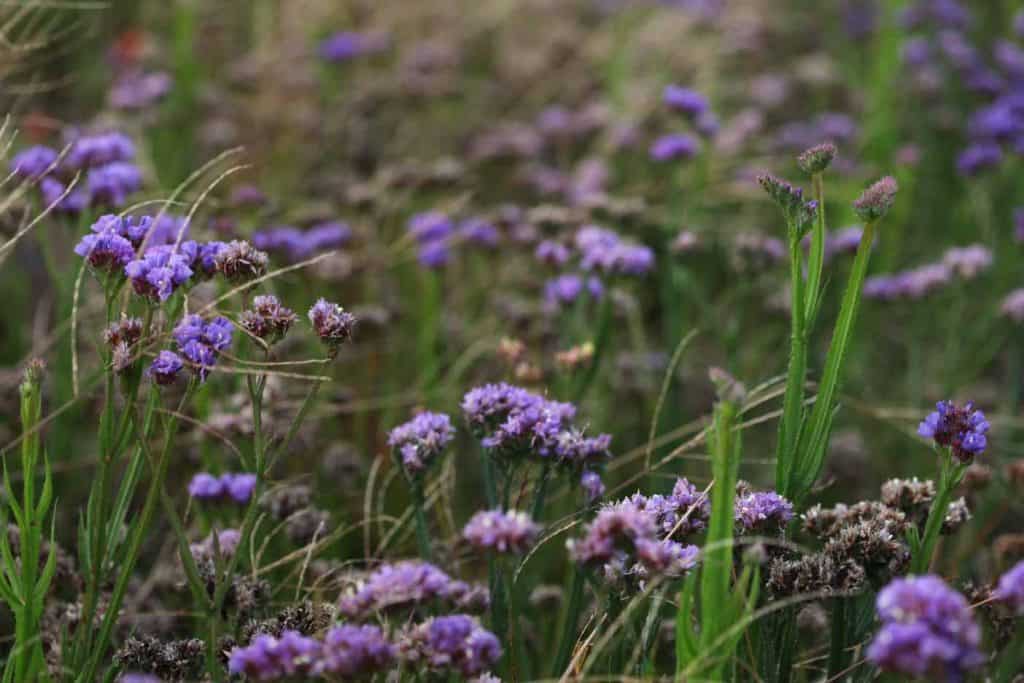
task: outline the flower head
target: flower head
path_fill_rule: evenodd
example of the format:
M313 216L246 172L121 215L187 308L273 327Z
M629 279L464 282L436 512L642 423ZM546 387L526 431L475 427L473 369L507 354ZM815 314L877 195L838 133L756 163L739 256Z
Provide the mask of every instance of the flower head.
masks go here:
M9 166L10 170L21 178L32 179L41 177L52 170L58 158L58 153L52 148L40 145L36 145L25 149L14 156Z
M832 143L828 142L822 144L816 145L806 150L797 157L797 163L801 170L808 174L812 175L824 172L831 164L835 158L837 153L836 146Z
M700 150L700 143L693 137L683 134L669 134L658 138L652 144L649 151L650 157L656 161L663 162L692 159Z
M240 317L240 323L243 328L256 337L266 340L272 343L284 337L297 319L293 311L283 306L274 295L261 295L253 298L251 309L244 310Z
M1024 561L1020 561L1000 578L994 593L996 599L1009 605L1017 615L1024 615Z
M173 384L184 365L180 357L173 352L165 350L160 352L149 367L148 373L158 385L168 385Z
M778 533L793 517L793 504L772 490L767 492L753 492L736 497L734 515L737 526L742 533L752 534L771 533Z
M86 259L90 266L97 271L112 273L120 273L124 268L135 257L135 250L130 241L112 231L86 234L74 249L75 253Z
M662 98L663 102L671 109L694 119L710 110L709 102L705 96L694 90L672 84L665 86Z
M319 643L314 639L304 636L296 631L284 631L279 638L266 634L257 635L247 647L235 647L229 655L228 668L231 673L243 675L256 680L267 681L309 673L319 651Z
M342 596L338 606L341 614L353 619L366 620L377 614L384 614L440 602L453 604L457 606L476 601L476 592L468 585L452 579L449 575L430 563L419 561L403 561L393 564L384 564L372 573L352 591Z
M525 513L512 510L504 511L500 510L478 511L466 525L462 533L464 539L475 548L501 553L511 553L522 554L531 547L540 531L540 527Z
M782 210L788 222L799 228L806 227L815 216L817 211L817 201L804 201L802 188L794 186L786 181L769 174L762 174L756 179L761 186Z
M499 641L491 632L482 628L475 618L466 615L450 615L432 619L411 629L405 633L399 645L402 659L411 664L424 666L433 671L439 672L458 673L465 677L477 676L490 669L500 659L502 651Z
M987 433L990 427L982 411L975 409L973 403L969 402L961 407L950 401L942 401L935 405L937 409L928 415L919 425L918 434L926 438L931 438L940 446L950 449L953 456L963 463L970 463L976 455L980 455L987 447Z
M895 179L889 175L876 182L864 191L858 199L853 202L853 207L858 216L865 222L874 222L885 216L894 204L896 194L898 190L898 185Z
M335 347L351 339L357 321L354 315L344 310L340 305L328 302L321 297L309 310L308 317L321 341L331 347Z
M454 439L455 433L449 415L438 413L422 412L409 421L392 429L388 437L388 443L395 451L405 472L410 476L419 476L439 456L450 441Z
M868 650L867 657L881 669L916 677L927 677L931 680L960 681L968 671L981 665L984 659L979 651L981 632L971 613L967 600L937 576L928 575L894 579L880 592L876 601L876 609L883 624Z
M136 293L152 301L164 302L192 276L193 272L189 266L190 259L184 254L174 250L173 246L159 246L149 248L142 257L130 261L124 267L124 272L131 282Z
M397 652L395 647L388 642L380 627L373 625L357 625L343 624L332 628L326 633L313 664L312 671L316 676L337 676L343 679L357 679L366 678L385 670L394 662Z
M196 314L184 316L172 333L182 355L192 364L193 372L204 382L221 352L231 344L233 328L230 321L221 316L207 320Z
M135 156L135 148L133 142L126 135L116 132L108 132L99 134L82 136L73 141L62 165L72 170L79 170L101 166L115 162L125 162L133 160Z
M257 249L247 241L235 240L220 247L214 257L215 270L222 274L230 281L241 282L252 280L260 277L266 273L269 258L266 253Z

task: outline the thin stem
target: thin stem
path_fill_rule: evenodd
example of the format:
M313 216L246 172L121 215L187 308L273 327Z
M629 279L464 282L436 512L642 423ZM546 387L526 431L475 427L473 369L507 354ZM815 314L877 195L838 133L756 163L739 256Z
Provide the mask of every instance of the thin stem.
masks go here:
M910 573L915 574L923 574L929 570L932 560L934 551L943 522L948 512L949 504L954 489L967 467L959 463L948 453L942 453L943 463L941 469L938 491L930 509L925 528L920 544L911 562Z
M791 225L789 240L791 280L791 343L786 387L783 404L783 412L778 431L776 474L776 488L783 496L789 496L792 488L792 472L797 455L796 450L802 421L804 389L807 360L807 332L805 326L805 299L802 269L802 256L799 235Z
M551 678L560 678L568 666L572 651L572 647L577 637L576 630L580 611L582 607L583 591L585 578L584 569L578 566L573 566L569 598L562 625L562 631L557 649L553 667L551 673Z
M432 563L432 550L428 524L426 514L426 502L422 482L414 482L411 487L413 492L413 503L416 533L419 552L421 557L427 561Z

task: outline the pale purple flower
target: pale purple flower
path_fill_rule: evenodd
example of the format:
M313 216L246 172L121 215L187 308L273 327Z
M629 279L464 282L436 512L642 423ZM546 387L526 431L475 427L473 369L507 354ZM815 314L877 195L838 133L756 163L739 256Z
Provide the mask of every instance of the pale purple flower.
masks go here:
M477 595L472 586L452 579L449 575L430 563L413 560L382 565L367 577L361 584L342 596L339 602L339 610L341 614L352 619L365 620L377 615L424 606L437 602L459 605L465 604L466 600L476 600Z
M68 152L63 161L63 166L72 170L79 170L101 166L111 163L132 161L135 156L135 147L129 137L117 132L109 132L98 134L81 136L73 141Z
M1011 291L1003 300L1000 307L1000 312L1014 322L1019 323L1024 323L1024 288Z
M208 473L203 472L194 475L188 486L188 492L191 497L201 500L211 501L221 499L224 493L224 485L221 479Z
M671 109L694 119L710 110L708 99L697 91L671 84L664 88L662 99L664 103Z
M683 134L669 134L658 138L652 144L649 150L649 155L654 161L665 162L692 159L700 150L700 143L693 137Z
M636 554L639 561L648 571L669 576L678 576L695 567L700 553L700 548L695 545L684 545L675 541L662 539L663 540L640 539L636 544Z
M335 63L345 62L355 58L377 54L386 50L389 45L389 38L383 33L361 33L350 31L341 31L330 36L319 45L319 54L324 61Z
M611 560L620 552L631 553L637 541L643 539L656 540L657 527L653 519L631 501L626 500L602 507L592 522L586 526L582 539L570 540L567 545L571 556L576 562L586 565L599 565Z
M567 263L570 257L570 252L569 248L559 242L551 240L544 240L537 245L535 252L536 259L544 264L559 267Z
M173 384L184 365L180 357L176 354L170 351L164 350L159 353L153 361L148 370L148 375L152 377L155 382L160 385L168 385Z
M79 183L68 193L68 186L52 177L44 177L39 182L39 188L43 203L46 207L52 207L57 212L69 214L77 214L86 208L89 203L88 195Z
M458 673L465 677L477 676L490 669L500 659L502 652L501 645L493 633L482 628L477 620L467 615L451 615L434 618L407 631L399 644L401 658L414 667L424 666L434 672Z
M354 315L344 310L339 304L330 303L321 297L309 310L308 316L320 340L331 347L335 347L351 339L357 321Z
M167 95L173 83L173 79L167 72L159 71L145 73L137 71L133 71L122 75L112 85L108 95L108 100L111 106L115 108L129 110L138 110L150 107Z
M483 247L490 248L496 247L500 240L500 235L496 227L490 222L481 218L469 218L459 223L458 228L458 233L461 238L467 242Z
M229 656L228 666L230 673L241 675L260 681L269 681L306 674L310 672L319 652L320 646L318 642L295 631L284 631L279 638L266 634L261 634L254 637L247 647L234 647Z
M1002 576L994 592L994 597L998 600L1005 603L1019 616L1024 616L1024 561L1020 561Z
M220 353L231 344L233 328L229 320L221 316L206 320L196 314L184 316L172 332L180 352L191 364L194 372L202 382L206 380Z
M508 553L523 554L533 545L541 529L526 513L513 510L504 511L500 510L478 511L463 528L462 536L469 544L478 549L500 553Z
M189 266L189 259L182 254L163 247L152 247L140 258L130 261L124 266L124 273L129 279L136 293L153 301L165 301L192 276L193 272Z
M987 270L993 264L993 254L986 246L975 244L965 247L958 247L950 248L945 254L942 261L945 266L965 280L969 280L974 278L983 271Z
M734 517L739 532L749 534L760 534L779 533L793 517L793 504L772 490L767 492L753 492L737 497L734 506Z
M126 162L114 162L102 166L89 169L86 179L86 189L92 206L120 207L125 204L129 195L142 188L142 176L140 170L135 164Z
M313 662L312 673L317 676L339 677L341 679L363 679L384 671L393 664L397 653L396 648L388 642L380 627L373 625L354 625L344 624L330 628L325 635Z
M606 489L600 474L592 470L585 470L581 476L580 480L580 484L586 496L588 503L593 504L604 496Z
M190 551L196 559L214 558L215 550L219 550L221 556L226 558L234 555L242 540L240 531L234 529L214 530L203 540L190 546Z
M422 412L409 421L392 429L388 437L388 445L392 447L400 459L402 467L409 476L420 476L432 462L440 456L446 446L454 439L455 431L448 415L440 413Z
M226 495L232 499L235 503L241 504L245 504L249 502L255 490L257 482L257 475L249 473L238 473L234 474L228 473L221 475L220 480L222 482Z
M25 179L33 179L41 177L49 172L51 172L58 157L57 151L49 147L37 145L26 148L13 157L9 165L9 169L18 176Z
M1003 161L1002 149L996 144L982 142L969 145L959 156L956 163L958 174L967 177L972 177L997 166Z

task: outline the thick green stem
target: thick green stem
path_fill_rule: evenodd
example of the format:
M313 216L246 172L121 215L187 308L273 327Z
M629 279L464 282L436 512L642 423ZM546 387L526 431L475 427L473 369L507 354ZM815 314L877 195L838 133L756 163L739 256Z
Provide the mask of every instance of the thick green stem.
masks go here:
M823 176L819 173L812 176L812 184L814 197L817 202L816 216L812 232L811 242L808 259L807 295L805 303L806 313L805 319L808 330L812 329L820 306L821 292L821 284L824 262L824 252L826 229Z
M947 514L951 497L954 489L962 477L966 467L958 462L948 453L942 453L943 460L937 494L932 503L920 543L911 561L910 574L922 574L927 573L930 567L943 522Z
M779 425L776 454L776 488L784 497L791 494L793 465L797 455L796 450L802 422L805 378L806 374L808 337L805 322L805 298L802 268L802 256L799 235L791 227L789 240L791 280L791 341L787 381L783 404L783 413ZM814 289L808 292L812 297Z
M570 663L573 645L577 637L576 629L582 604L585 578L584 569L576 565L572 569L572 576L567 607L563 617L561 634L550 678L560 678Z
M433 556L428 523L426 515L426 499L422 482L414 482L412 485L413 497L413 508L418 548L421 557L428 562L432 562Z

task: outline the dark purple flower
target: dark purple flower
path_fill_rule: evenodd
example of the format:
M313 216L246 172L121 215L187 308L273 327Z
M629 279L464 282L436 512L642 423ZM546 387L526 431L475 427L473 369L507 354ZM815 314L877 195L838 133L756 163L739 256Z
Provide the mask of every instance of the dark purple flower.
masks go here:
M458 233L461 238L467 242L488 248L492 248L497 246L500 240L500 236L496 227L490 222L481 218L471 218L463 221L458 225Z
M86 179L86 190L93 206L120 207L124 205L129 195L142 188L142 176L140 170L135 164L126 162L114 162L109 164L89 169Z
M409 630L403 637L399 647L402 659L414 666L422 665L435 672L458 673L465 677L477 676L490 669L500 659L502 652L500 644L494 634L482 628L475 619L467 615L450 615L432 619Z
M682 160L692 159L700 150L700 143L692 137L684 134L667 134L654 141L649 150L650 157L656 161L662 162Z
M792 502L772 491L768 492L754 492L736 497L734 509L734 518L740 533L753 534L779 533L793 517L793 507Z
M1019 616L1024 616L1024 561L1020 561L1002 576L994 592L994 597L998 600L1005 603Z
M81 136L73 141L63 163L66 168L73 170L81 170L101 166L115 162L123 162L132 161L135 156L135 147L129 137L117 132L110 132L101 134Z
M21 178L28 179L38 178L52 171L58 157L58 153L50 147L37 145L25 149L15 155L9 165L10 170Z
M431 463L436 460L455 436L449 415L438 413L422 412L409 421L392 429L388 437L388 443L395 451L405 472L410 476L417 476L424 472Z
M277 341L284 337L297 319L293 311L283 306L274 295L260 295L253 298L252 307L242 312L239 322L244 329L254 336L272 343Z
M149 367L148 373L158 385L169 385L173 383L184 366L180 357L176 354L170 351L164 350L159 353Z
M91 267L98 271L113 273L121 273L125 267L135 257L135 249L128 240L113 232L108 232L93 233L85 235L74 249L75 253L85 258Z
M191 497L201 500L212 501L221 499L224 494L224 483L220 478L208 473L202 472L193 476L188 486L188 492Z
M533 545L541 529L526 513L513 510L504 511L500 510L478 511L463 528L462 536L468 543L479 550L507 553L523 554Z
M961 681L967 672L979 666L985 661L979 650L981 632L971 613L967 600L936 575L896 578L880 592L876 601L876 608L883 625L867 650L868 659L884 670L916 677L926 677L930 680Z
M319 51L321 58L327 62L338 63L348 61L358 57L370 55L385 51L388 47L389 41L386 35L378 33L360 33L348 31L342 31L332 35L320 43Z
M952 455L963 463L970 463L974 457L983 453L987 446L987 434L990 426L983 413L970 402L961 407L950 401L941 401L936 405L937 410L929 414L919 425L917 434L930 439L943 448L949 448Z
M194 266L202 276L208 278L213 276L217 271L217 257L222 249L226 247L226 243L218 241L212 241L204 243L200 243L198 247L198 253Z
M413 215L407 225L408 233L420 244L444 240L451 236L455 228L454 224L448 216L438 211L432 211Z
M983 142L970 145L960 154L957 160L957 170L959 174L968 177L973 177L986 170L996 167L1002 162L1003 156L1001 148L996 144Z
M220 352L231 344L233 329L230 321L221 316L206 320L196 314L191 314L182 318L172 333L181 353L191 364L195 374L204 382L215 363Z
M257 482L257 475L249 473L227 473L220 476L220 480L224 488L225 494L238 504L245 504L249 502L255 490Z

